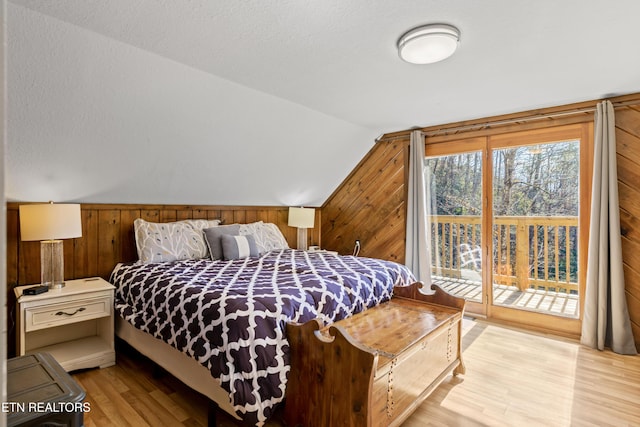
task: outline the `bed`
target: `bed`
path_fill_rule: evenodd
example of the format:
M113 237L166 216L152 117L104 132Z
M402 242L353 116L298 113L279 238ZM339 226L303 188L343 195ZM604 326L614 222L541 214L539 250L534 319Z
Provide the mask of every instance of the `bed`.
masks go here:
M196 225L183 222L178 226L163 224L155 227L142 223L136 225L136 241L140 262L119 264L113 271L110 281L116 286L115 307L117 315L116 334L194 389L206 395L226 411L250 424L263 425L284 398L289 370L289 347L285 332L287 323L303 323L315 319L326 325L346 318L387 301L391 298L394 286L406 286L416 281L408 269L396 263L375 259L338 255L326 252L308 252L289 249L272 224L251 224L228 228L210 223ZM207 239L213 229L222 247L216 247L215 238ZM204 236L206 251L201 246L200 235ZM230 259L223 254L234 252Z

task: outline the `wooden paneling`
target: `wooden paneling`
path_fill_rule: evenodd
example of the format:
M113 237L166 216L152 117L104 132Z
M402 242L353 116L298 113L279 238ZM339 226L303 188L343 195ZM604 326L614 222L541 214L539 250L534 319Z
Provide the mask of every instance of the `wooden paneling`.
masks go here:
M355 241L360 239L361 245L360 255L404 262L404 241L406 214L405 202L406 198L405 175L409 141L407 137L381 143L377 143L359 165L333 194L322 208L322 240L324 248L338 251L342 254L352 254Z
M386 135L377 142L371 150L322 206L322 240L324 248L336 250L342 253L351 253L356 239L360 239L362 247L361 255L404 262L405 243L407 162L410 130ZM636 259L640 249L640 139L640 102L637 94L613 98L611 102L623 102L633 104L616 108L616 129L621 221L621 228L624 235L623 244L627 297L636 342L640 347L640 262ZM515 131L541 129L562 125L593 122L593 109L597 100L576 104L438 126L422 129L429 134L426 144L445 144L467 138L497 135ZM534 121L520 122L523 117L537 117ZM563 111L580 111L576 114L564 115ZM558 114L550 119L546 114Z
M628 308L630 315L636 343L640 350L640 209L640 102L639 104L623 108L618 108L615 112L616 124L617 158L620 204L620 212L621 230L623 235L622 246Z
M168 222L178 220L195 218L208 219L223 219L225 224L261 221L274 223L280 228L291 247L296 247L297 230L287 225L289 207L210 206L146 205L100 204L82 204L81 209L83 237L64 241L65 271L65 279L99 276L108 280L110 273L118 262L136 261L137 255L133 231L133 222L137 217L153 222ZM13 290L15 286L40 282L40 242L21 242L19 236L19 203L7 203L7 262L8 350L8 356L14 355L15 349L15 301ZM316 228L308 231L310 244L320 243L320 212L316 211Z

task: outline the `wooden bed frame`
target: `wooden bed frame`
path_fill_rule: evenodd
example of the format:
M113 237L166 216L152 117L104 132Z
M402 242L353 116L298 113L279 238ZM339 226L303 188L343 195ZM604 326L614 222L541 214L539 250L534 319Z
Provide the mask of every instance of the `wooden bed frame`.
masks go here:
M315 320L302 325L288 324L287 331L291 352L290 360L291 368L288 382L285 409L285 421L288 426L322 427L347 425L352 426L399 426L449 374L464 374L465 370L461 353L461 324L465 303L464 299L451 296L435 285L432 295L420 293L421 283L415 283L408 287L395 287L392 300L324 328Z

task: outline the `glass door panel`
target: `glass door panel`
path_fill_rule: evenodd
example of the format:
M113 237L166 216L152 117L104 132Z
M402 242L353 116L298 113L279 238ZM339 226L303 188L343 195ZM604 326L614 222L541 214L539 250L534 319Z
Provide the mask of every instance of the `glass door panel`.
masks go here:
M484 294L482 284L482 225L483 151L429 156L428 150L425 162L425 173L428 204L427 208L431 233L431 262L433 282L439 285L451 294L462 297L472 302L482 303Z
M580 209L580 140L569 140L558 142L492 149L492 254L493 260L492 305L572 318L579 318L579 235L578 228Z

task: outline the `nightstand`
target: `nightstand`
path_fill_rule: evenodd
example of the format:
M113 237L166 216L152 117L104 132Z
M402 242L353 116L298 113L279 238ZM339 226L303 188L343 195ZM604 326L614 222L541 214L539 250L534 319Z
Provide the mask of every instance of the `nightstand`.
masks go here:
M17 352L19 356L30 353L49 352L66 371L96 367L107 367L115 364L114 333L114 286L101 278L91 278L65 281L66 286L60 289L52 289L39 295L23 295L23 291L30 286L14 287L17 301Z

